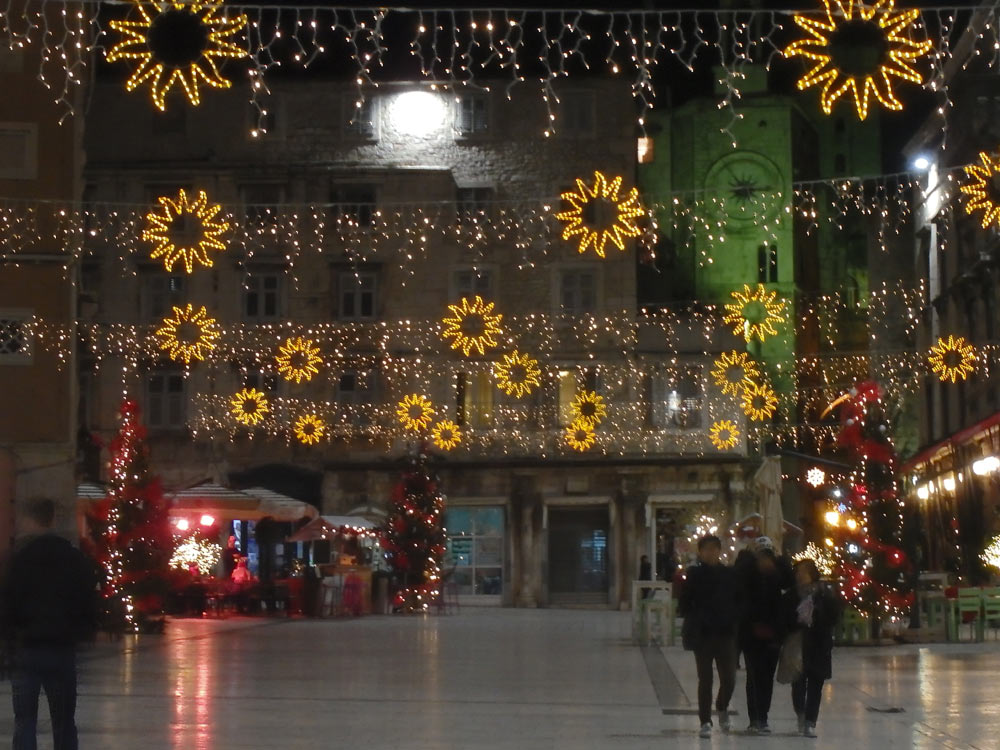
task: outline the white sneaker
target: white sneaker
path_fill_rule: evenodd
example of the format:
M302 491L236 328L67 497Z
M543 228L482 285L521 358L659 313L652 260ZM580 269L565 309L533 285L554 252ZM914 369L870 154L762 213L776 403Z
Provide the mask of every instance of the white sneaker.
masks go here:
M816 738L815 725L809 723L805 723L803 733L804 736L808 738Z
M756 723L752 723L747 727L746 733L750 735L756 735L760 734L759 727Z
M806 723L805 719L804 714L797 714L797 722L798 730L799 734L805 734Z
M730 718L728 714L728 710L719 710L718 715L719 724L721 732L728 733L731 731L731 725Z
M759 726L757 731L761 735L770 735L772 732L768 724L764 723Z
M699 733L699 738L711 738L713 725L710 721L706 723L702 724Z

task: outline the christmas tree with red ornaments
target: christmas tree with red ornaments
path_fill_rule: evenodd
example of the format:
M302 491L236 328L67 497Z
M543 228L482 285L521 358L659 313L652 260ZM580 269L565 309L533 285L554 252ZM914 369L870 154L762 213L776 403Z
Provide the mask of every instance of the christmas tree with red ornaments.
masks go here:
M852 466L848 479L848 488L837 510L842 518L834 533L842 593L851 604L877 621L904 615L914 602L910 586L911 563L902 548L903 506L897 492L895 477L896 457L881 391L877 383L869 381L859 384L851 390L840 409L841 428L836 440Z
M400 481L393 489L391 509L387 517L382 544L386 557L396 575L397 591L394 600L394 609L403 612L423 612L441 596L441 565L446 549L446 537L443 525L444 497L439 488L438 480L428 471L426 455L421 452L409 459L409 464Z
M89 520L98 558L104 570L103 593L108 626L134 632L156 632L162 630L165 598L169 587L169 564L173 543L168 521L168 507L159 481L149 470L145 428L140 421L140 410L135 402L126 399L120 409L120 429L110 446L110 479L107 497L93 508Z

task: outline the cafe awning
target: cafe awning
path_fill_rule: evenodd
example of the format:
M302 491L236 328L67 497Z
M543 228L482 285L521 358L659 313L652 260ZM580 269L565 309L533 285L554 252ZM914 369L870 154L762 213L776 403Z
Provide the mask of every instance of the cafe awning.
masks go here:
M288 537L287 542L304 542L324 540L347 534L355 535L360 534L371 535L375 534L376 524L369 520L358 516L319 516Z
M253 488L246 490L237 490L212 483L204 483L168 494L171 500L170 516L178 516L201 513L211 515L217 520L225 521L238 520L259 520L267 518L285 522L297 521L303 518L315 518L318 514L317 508L307 503L263 488Z

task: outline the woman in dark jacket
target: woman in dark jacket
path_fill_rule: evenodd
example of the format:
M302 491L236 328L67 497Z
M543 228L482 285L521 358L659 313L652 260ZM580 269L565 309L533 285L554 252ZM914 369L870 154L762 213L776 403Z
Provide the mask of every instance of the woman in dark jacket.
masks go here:
M816 737L815 729L825 681L831 677L832 667L833 630L840 613L840 603L834 594L820 582L819 572L814 562L807 559L798 562L794 568L796 585L785 594L785 609L790 630L800 632L802 639L802 672L792 684L792 700L799 724L799 730L805 737Z

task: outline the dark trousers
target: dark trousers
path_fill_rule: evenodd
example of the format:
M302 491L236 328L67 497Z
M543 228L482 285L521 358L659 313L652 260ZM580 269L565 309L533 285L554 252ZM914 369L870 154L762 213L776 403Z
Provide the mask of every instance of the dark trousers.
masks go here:
M822 697L822 692L825 680L811 676L804 671L792 684L792 702L796 714L804 716L806 722L815 725L817 720Z
M751 725L763 725L767 723L769 710L771 705L775 675L780 653L780 648L767 642L751 641L744 644L743 652L746 670L746 691L748 714Z
M737 655L736 642L734 636L712 635L705 635L695 650L698 680L698 701L699 719L702 724L710 722L711 717L713 682L713 661L717 669L720 683L716 703L717 711L727 711L735 686L736 661Z
M37 722L40 691L44 689L48 702L54 740L53 745L54 750L78 750L78 743L75 716L77 689L75 651L72 646L25 646L17 648L13 656L13 665L11 677L14 718L13 750L37 750Z

